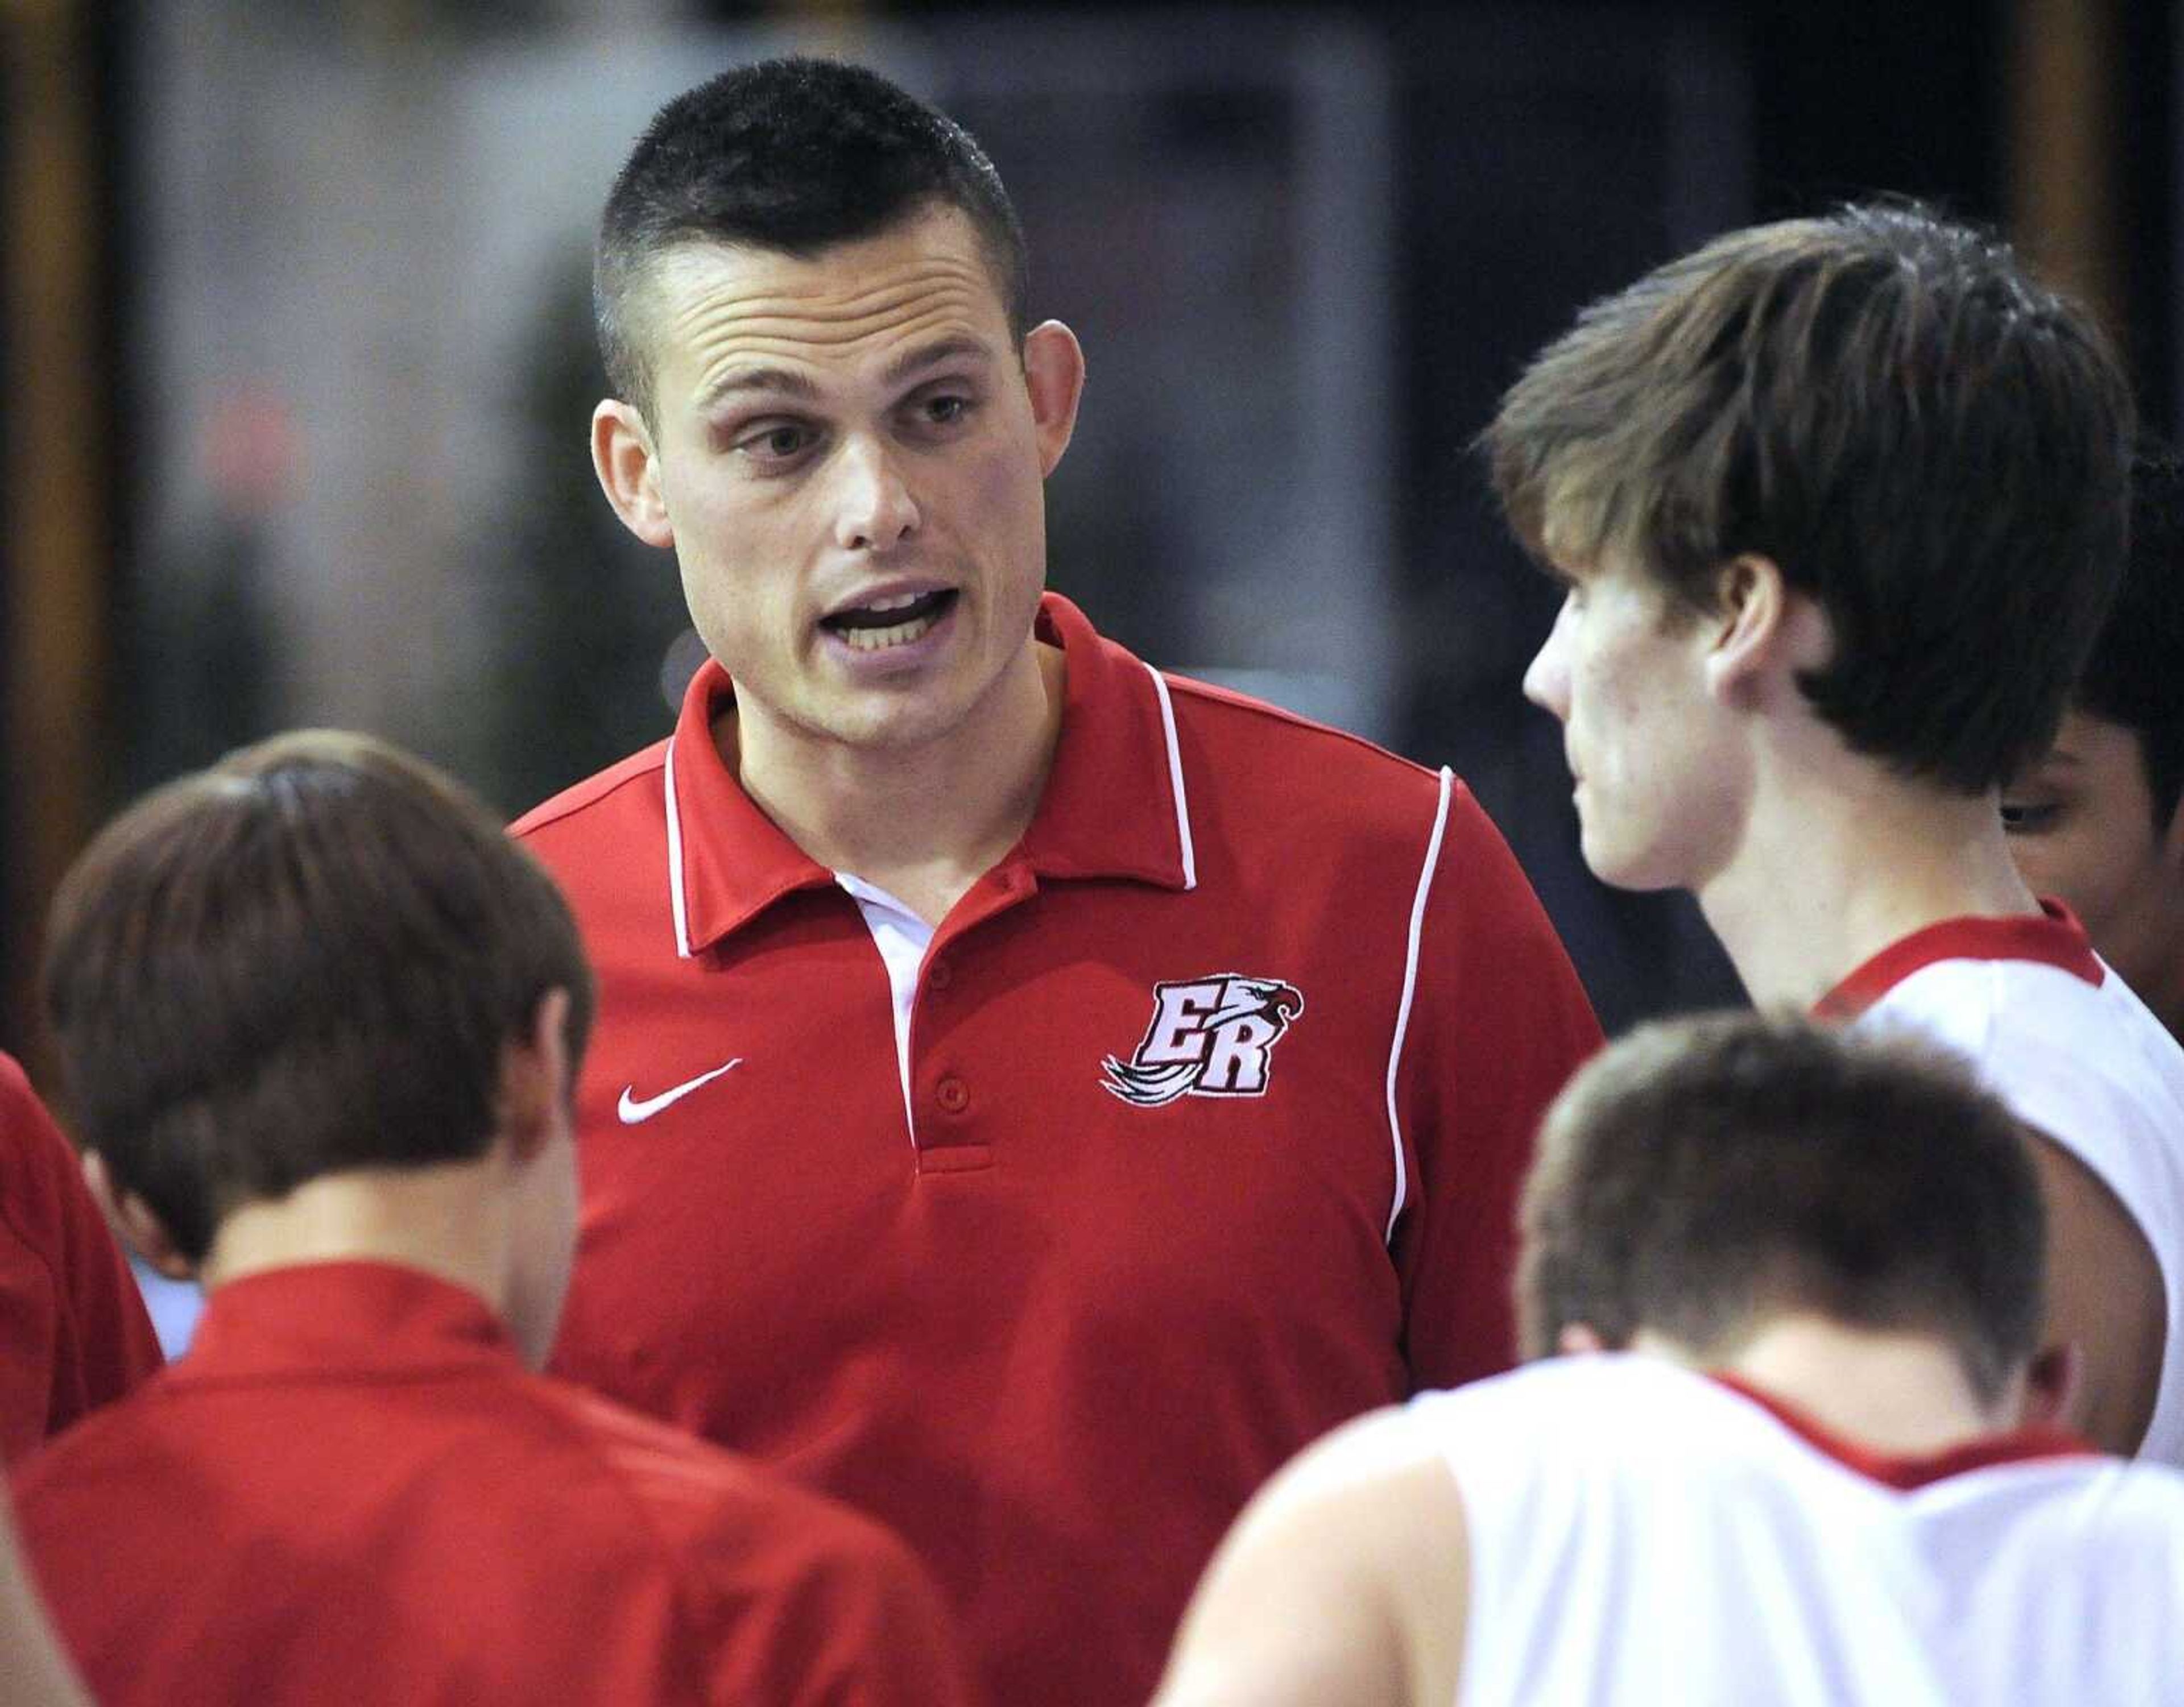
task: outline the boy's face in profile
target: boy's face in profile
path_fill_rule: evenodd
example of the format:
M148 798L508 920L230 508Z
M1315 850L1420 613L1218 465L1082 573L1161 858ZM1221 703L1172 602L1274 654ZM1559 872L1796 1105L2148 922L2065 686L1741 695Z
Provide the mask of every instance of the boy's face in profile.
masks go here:
M2137 735L2130 728L2075 709L2067 714L2050 751L2004 788L2002 809L2016 863L2034 892L2061 899L2079 915L2095 948L2135 989L2149 990L2164 983L2184 952L2184 812L2173 813L2166 825L2157 824Z

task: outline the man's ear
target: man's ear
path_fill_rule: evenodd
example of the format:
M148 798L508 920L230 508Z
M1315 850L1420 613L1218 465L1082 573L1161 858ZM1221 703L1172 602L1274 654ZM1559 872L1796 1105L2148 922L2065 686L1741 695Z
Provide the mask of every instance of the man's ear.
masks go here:
M620 520L644 542L661 548L672 548L675 538L660 488L659 461L647 423L634 405L610 398L597 404L592 420L592 452L595 471L608 499Z
M570 1091L567 1027L571 1001L567 990L556 987L546 992L537 1005L526 1034L503 1045L499 1106L501 1132L516 1162L527 1163L544 1148L562 1127Z
M187 1281L195 1277L196 1265L182 1253L163 1221L140 1195L119 1190L100 1153L91 1151L82 1156L82 1170L86 1186L111 1224L151 1268L169 1279Z
M1561 1355L1579 1355L1601 1353L1607 1348L1605 1340L1591 1325L1580 1322L1564 1324L1557 1334L1557 1351Z
M2036 1353L2025 1370L2020 1426L2074 1426L2083 1385L2084 1363L2081 1349L2074 1341L2048 1345Z
M1085 361L1080 344L1070 329L1057 320L1047 320L1028 333L1023 348L1023 365L1038 439L1042 476L1053 473L1072 436L1085 377Z

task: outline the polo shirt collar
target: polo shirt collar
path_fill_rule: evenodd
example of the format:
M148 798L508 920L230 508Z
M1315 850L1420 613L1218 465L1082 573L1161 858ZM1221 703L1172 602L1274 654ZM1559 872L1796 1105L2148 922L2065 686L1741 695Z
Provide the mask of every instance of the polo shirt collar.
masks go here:
M1066 681L1061 731L1040 803L1015 854L1037 878L1123 878L1179 891L1196 886L1187 786L1167 685L1156 671L1099 635L1073 603L1050 592L1043 597L1034 632L1065 653ZM720 758L711 731L716 718L733 703L733 687L718 662L709 658L691 682L668 748L666 770L667 878L679 952L685 958L710 948L793 892L833 886L835 874L811 858L757 808Z
M174 1368L178 1380L226 1379L341 1369L510 1365L518 1361L507 1327L481 1296L464 1287L409 1265L371 1259L349 1259L298 1264L243 1275L212 1290L188 1351Z

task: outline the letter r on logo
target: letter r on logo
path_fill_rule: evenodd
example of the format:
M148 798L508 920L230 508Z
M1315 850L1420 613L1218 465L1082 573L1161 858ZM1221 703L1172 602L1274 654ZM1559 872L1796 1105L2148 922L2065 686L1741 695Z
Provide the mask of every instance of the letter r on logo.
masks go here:
M1280 1035L1281 1027L1258 1017L1245 1017L1228 1022L1212 1031L1211 1054L1198 1087L1206 1093L1250 1095L1263 1094L1268 1086L1268 1046Z

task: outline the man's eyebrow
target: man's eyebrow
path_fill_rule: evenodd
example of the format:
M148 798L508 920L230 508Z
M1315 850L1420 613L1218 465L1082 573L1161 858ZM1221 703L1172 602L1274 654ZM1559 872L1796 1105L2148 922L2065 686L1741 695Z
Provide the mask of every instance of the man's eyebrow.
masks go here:
M960 333L907 351L889 365L883 376L883 384L892 389L924 370L960 360L969 360L983 364L991 362L993 353L986 342Z
M732 396L752 392L784 396L808 401L817 398L818 387L811 379L800 371L776 365L755 364L731 367L700 392L697 404L701 410L713 409ZM960 360L985 364L992 361L992 352L985 342L967 335L956 335L909 350L892 362L882 375L882 384L889 389L899 386L926 370Z
M807 375L779 366L747 365L730 369L706 386L698 398L700 409L711 409L732 395L752 392L788 396L808 400L816 397L818 388Z

